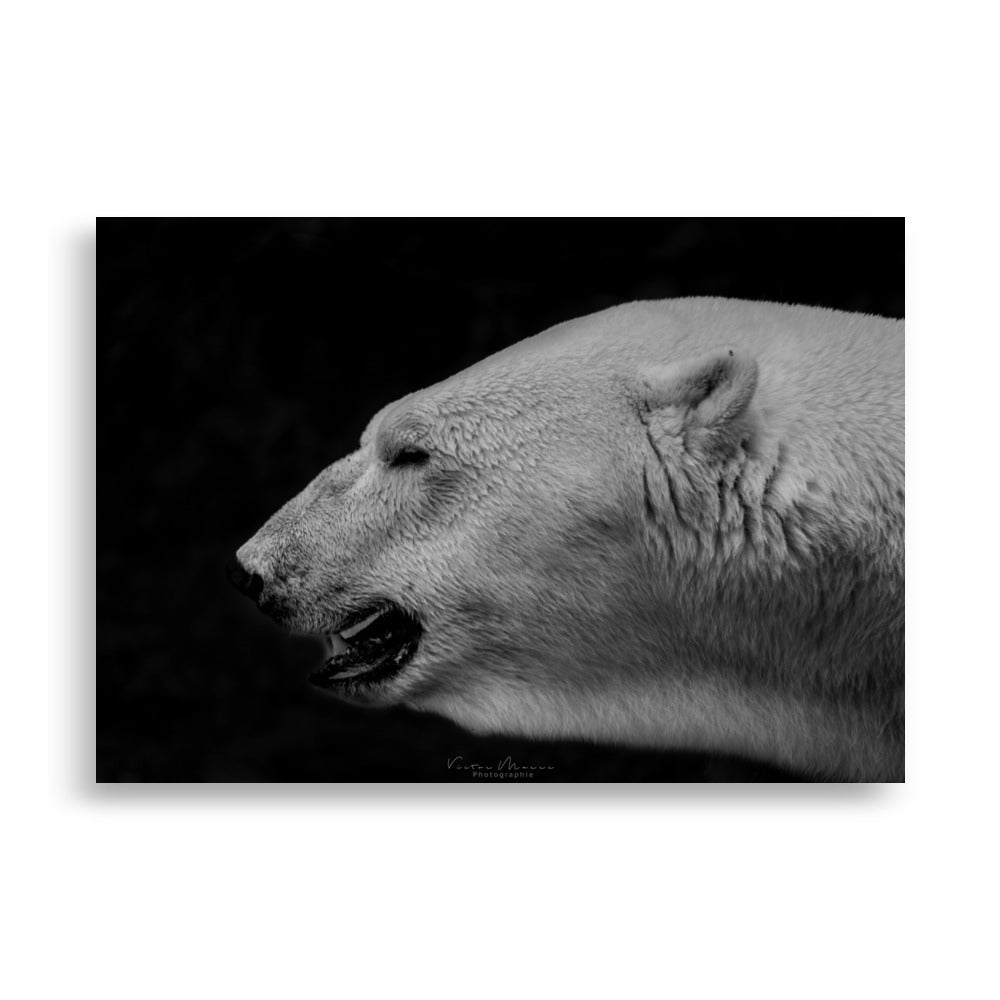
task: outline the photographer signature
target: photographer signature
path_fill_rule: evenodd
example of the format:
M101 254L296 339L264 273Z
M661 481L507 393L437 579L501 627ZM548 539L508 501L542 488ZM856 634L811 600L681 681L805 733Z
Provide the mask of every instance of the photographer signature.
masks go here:
M481 770L501 772L555 770L555 765L531 764L524 764L513 760L511 756L506 757L494 765L475 762L466 762L462 755L448 758L447 764L448 770Z

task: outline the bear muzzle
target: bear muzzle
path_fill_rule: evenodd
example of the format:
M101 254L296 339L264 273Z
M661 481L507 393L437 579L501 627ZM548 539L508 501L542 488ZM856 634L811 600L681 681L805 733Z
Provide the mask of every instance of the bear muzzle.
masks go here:
M424 630L417 617L389 598L378 598L338 615L324 626L311 630L324 638L329 656L310 676L310 683L321 689L356 698L372 693L400 671L416 654ZM247 567L238 553L226 564L226 575L235 588L254 602L260 610L281 624L298 617L283 611L284 604L274 592L274 581Z
M230 583L257 606L258 610L282 624L287 611L276 589L274 579L265 577L262 573L248 567L237 553L226 563L225 572Z

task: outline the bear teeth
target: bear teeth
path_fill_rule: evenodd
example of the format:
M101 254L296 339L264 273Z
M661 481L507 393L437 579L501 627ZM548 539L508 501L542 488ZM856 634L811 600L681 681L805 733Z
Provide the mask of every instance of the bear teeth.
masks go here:
M344 641L349 640L366 628L385 613L386 609L380 609L369 616L360 622L340 632L339 637Z
M349 650L349 645L338 633L327 633L326 637L330 650L333 655L339 655Z

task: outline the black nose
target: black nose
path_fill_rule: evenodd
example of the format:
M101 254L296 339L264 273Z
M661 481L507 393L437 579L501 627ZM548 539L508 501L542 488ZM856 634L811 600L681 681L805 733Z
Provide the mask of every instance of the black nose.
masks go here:
M254 601L258 599L263 589L264 583L262 577L256 573L248 572L234 556L226 565L226 575L230 582L239 590Z

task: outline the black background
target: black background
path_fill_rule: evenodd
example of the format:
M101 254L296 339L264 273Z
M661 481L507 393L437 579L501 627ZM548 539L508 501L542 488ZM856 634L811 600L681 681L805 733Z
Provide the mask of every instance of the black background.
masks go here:
M100 220L98 307L98 664L97 775L99 780L184 781L470 780L469 773L447 769L451 756L492 765L504 758L551 766L537 780L787 780L790 776L757 764L720 757L471 737L444 720L405 711L347 708L309 688L304 678L321 656L318 641L284 635L224 582L223 563L266 518L323 467L352 450L368 418L384 403L460 370L478 359L552 324L628 300L686 295L720 295L812 304L898 317L903 315L903 220L604 220L490 221L236 220Z

